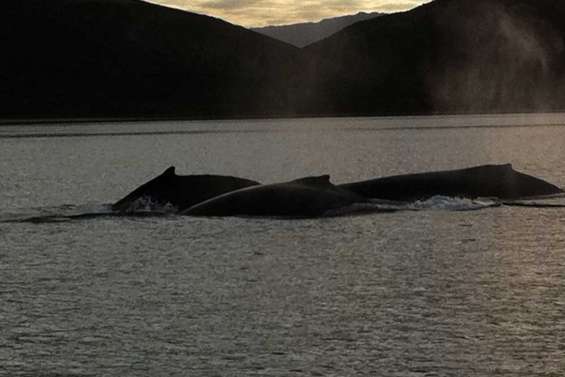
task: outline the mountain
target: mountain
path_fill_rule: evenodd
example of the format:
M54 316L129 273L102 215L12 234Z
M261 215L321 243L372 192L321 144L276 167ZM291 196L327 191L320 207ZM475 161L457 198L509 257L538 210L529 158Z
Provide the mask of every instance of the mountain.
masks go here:
M407 12L383 16L372 20L358 23L322 41L306 47L305 52L314 58L321 82L317 101L325 105L314 111L327 114L412 114L486 112L507 112L565 110L565 22L565 2L557 0L437 0Z
M9 119L33 118L134 117L229 117L287 115L292 107L289 100L296 69L304 65L300 49L217 19L133 0L19 0L3 3L0 15L0 35L3 53L0 62L0 118Z
M0 62L0 119L151 118L175 117L184 118L375 115L486 112L508 112L565 110L565 1L558 0L437 0L407 12L387 15L356 23L329 37L302 49L218 19L133 0L19 0L3 3L0 15L0 32L2 55Z
M357 14L325 19L319 22L301 23L288 25L274 26L270 26L259 28L253 28L252 30L257 32L301 48L326 38L335 33L355 23L378 17L382 13L369 13L361 12Z

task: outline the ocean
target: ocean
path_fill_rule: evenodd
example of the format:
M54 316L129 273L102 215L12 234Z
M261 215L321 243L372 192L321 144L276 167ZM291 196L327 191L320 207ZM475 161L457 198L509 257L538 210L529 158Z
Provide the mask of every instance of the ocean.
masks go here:
M494 207L456 198L434 198L418 205L417 210L300 220L244 218L193 218L174 215L112 217L108 205L173 165L179 174L218 174L238 176L269 183L328 173L336 184L389 175L469 167L483 164L512 163L514 168L565 188L565 114L508 115L264 120L53 124L0 127L0 376L345 376L562 376L565 366L565 208Z

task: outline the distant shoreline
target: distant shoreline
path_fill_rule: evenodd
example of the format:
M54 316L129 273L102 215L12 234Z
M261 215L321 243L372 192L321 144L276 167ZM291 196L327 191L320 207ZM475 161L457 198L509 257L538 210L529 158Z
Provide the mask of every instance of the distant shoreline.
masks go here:
M63 124L113 123L167 122L168 121L178 122L205 121L234 121L257 120L313 119L334 118L368 118L423 117L446 116L485 116L508 115L534 115L538 114L555 115L561 114L565 115L565 109L558 111L549 111L535 112L531 111L507 112L483 112L476 113L472 112L444 113L435 113L415 114L411 113L395 114L346 114L290 115L286 116L280 115L250 116L235 117L231 116L192 117L174 116L168 117L164 116L148 117L104 117L82 118L57 118L25 119L0 119L0 126L9 126Z

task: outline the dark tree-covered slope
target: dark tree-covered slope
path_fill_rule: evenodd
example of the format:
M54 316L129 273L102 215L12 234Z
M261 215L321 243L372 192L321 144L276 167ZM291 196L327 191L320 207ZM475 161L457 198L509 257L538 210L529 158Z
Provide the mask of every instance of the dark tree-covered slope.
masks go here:
M293 87L294 70L300 65L300 51L294 47L217 19L132 0L19 0L4 3L0 15L0 33L2 56L0 63L0 118L184 116L192 117L286 115L291 111L288 89Z
M318 111L339 114L380 114L399 113L539 111L565 109L565 2L558 0L437 0L408 12L385 16L353 25L327 39L306 48L307 52L318 58L318 72L324 72L325 91L319 94L326 97L327 107ZM334 79L336 72L341 76L339 83Z
M308 115L366 115L565 110L565 1L558 0L437 0L408 12L383 16L354 24L324 40L301 49L217 19L132 0L19 0L4 3L0 15L0 35L2 54L0 61L0 119L166 117L206 118L227 117L262 117Z

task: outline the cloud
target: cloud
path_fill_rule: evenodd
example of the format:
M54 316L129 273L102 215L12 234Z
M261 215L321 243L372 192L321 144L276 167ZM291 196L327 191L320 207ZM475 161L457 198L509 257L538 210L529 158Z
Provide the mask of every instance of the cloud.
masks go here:
M151 2L221 18L230 22L248 27L285 24L310 21L317 21L324 18L356 13L361 11L396 12L411 9L430 0L304 0L300 1L294 0L150 0Z

